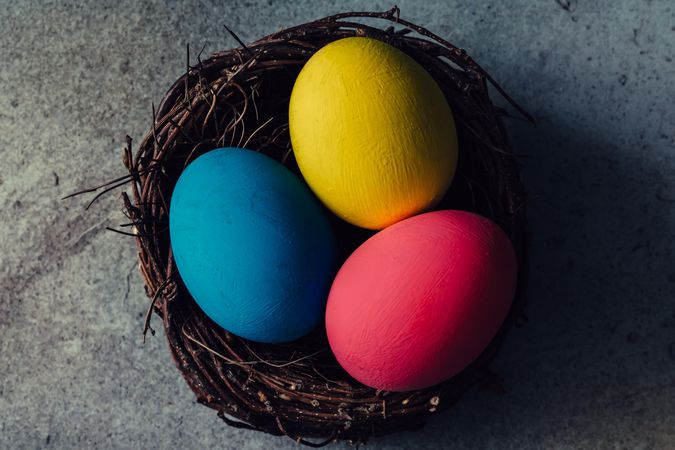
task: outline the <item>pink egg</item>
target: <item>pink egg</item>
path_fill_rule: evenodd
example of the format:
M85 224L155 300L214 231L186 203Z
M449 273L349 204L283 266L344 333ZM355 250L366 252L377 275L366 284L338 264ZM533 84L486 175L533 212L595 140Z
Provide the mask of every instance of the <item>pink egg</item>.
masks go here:
M326 324L330 346L338 361L348 373L363 384L382 390L405 391L429 387L454 376L476 359L494 337L510 309L516 286L517 264L513 248L506 234L491 220L469 212L444 210L418 215L399 222L379 232L365 242L347 259L334 280L327 303Z

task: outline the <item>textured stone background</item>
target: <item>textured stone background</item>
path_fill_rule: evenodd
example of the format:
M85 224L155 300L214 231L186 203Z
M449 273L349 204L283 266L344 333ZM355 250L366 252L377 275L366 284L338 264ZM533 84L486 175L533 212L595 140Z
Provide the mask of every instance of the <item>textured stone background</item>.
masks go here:
M465 48L538 118L537 128L515 120L509 122L516 148L532 157L524 161L524 174L532 195L530 228L534 231L528 327L513 331L494 367L505 380L505 394L472 390L453 410L437 415L423 431L373 440L372 448L675 448L675 210L675 110L675 4L670 0L628 0L572 1L568 12L556 0L399 2L403 14ZM83 2L0 0L0 448L76 447L157 448L296 448L289 440L225 428L213 412L198 405L173 366L161 334L141 344L141 322L147 303L134 264L134 243L103 228L123 220L115 194L85 214L82 199L59 201L64 194L121 174L120 152L126 132L139 139L150 124L150 106L183 71L185 44L213 51L235 45L220 25L226 23L248 41L282 27L346 9L388 9L390 2L184 0L173 2L123 0Z

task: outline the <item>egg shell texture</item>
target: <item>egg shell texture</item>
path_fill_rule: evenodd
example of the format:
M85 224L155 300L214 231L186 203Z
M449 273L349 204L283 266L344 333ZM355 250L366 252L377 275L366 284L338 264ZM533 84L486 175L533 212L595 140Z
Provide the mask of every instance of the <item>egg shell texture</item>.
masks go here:
M294 85L289 105L289 130L296 159L306 181L325 205L344 220L363 228L380 229L432 207L441 199L451 183L457 163L457 138L453 116L442 91L428 72L409 56L391 45L366 37L351 37L331 42L313 55L302 69Z
M280 164L267 156L246 149L226 148L208 152L191 163L180 176L172 195L170 213L170 233L173 252L179 272L188 290L204 312L219 325L232 333L258 342L282 342L294 340L307 333L319 323L323 316L326 298L336 267L336 245L332 230L321 205L302 181Z
M507 314L515 292L517 267L515 254L509 239L499 227L487 218L465 211L437 211L409 218L379 232L359 247L347 260L337 274L329 295L326 314L326 327L331 348L340 364L357 380L374 388L395 391L406 391L428 387L454 376L476 359L494 337Z

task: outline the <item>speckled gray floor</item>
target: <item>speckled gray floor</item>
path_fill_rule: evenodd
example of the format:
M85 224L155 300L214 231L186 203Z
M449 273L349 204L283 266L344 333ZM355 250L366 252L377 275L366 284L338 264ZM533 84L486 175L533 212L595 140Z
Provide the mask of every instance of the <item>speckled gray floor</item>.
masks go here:
M537 128L515 120L508 123L517 149L532 156L523 163L531 195L531 227L534 232L528 326L512 333L494 367L504 379L506 394L472 390L453 410L437 415L422 432L401 434L372 441L371 448L397 449L412 448L675 448L675 205L675 5L671 0L571 1L567 11L555 0L413 2L399 1L403 16L423 24L466 49L539 119ZM198 405L173 366L161 334L142 344L139 331L147 302L134 266L134 243L102 229L123 220L115 194L85 213L83 199L60 201L63 195L121 173L120 150L126 132L137 138L150 126L150 106L183 70L185 43L212 51L235 45L220 25L226 23L248 41L282 27L346 9L388 9L390 2L311 2L192 0L172 2L120 0L79 2L0 0L0 448L296 448L292 441L226 428L212 411Z

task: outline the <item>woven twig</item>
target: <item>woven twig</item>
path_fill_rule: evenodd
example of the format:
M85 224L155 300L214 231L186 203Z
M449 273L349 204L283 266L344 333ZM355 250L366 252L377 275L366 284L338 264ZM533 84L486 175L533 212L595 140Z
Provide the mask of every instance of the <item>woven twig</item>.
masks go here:
M532 119L462 50L417 25L400 19L398 7L383 13L344 13L283 30L243 47L236 49L217 53L191 66L189 56L186 73L171 87L154 113L152 127L133 154L129 137L122 161L130 174L99 188L110 189L131 181L131 194L123 193L123 204L130 221L127 233L136 237L141 270L152 309L160 315L176 364L200 402L214 409L228 425L288 436L306 445L320 446L337 439L363 443L368 437L422 426L427 416L452 404L469 387L487 379L487 365L497 353L506 332L520 316L525 302L526 243L525 195L498 111L487 96L489 82L527 119ZM383 40L407 53L427 69L444 91L456 119L460 148L459 165L451 189L438 208L467 209L492 218L508 233L517 251L520 270L518 293L509 317L492 343L471 366L450 380L432 388L406 393L380 392L357 383L342 370L330 352L323 328L296 342L283 345L256 344L230 334L212 323L194 303L175 270L167 226L169 200L176 180L187 164L204 152L223 146L245 146L276 158L299 175L289 139L287 109L292 86L301 67L316 50L336 39L357 35ZM371 233L334 220L344 258ZM358 19L366 17L391 21L394 25L384 30L358 23ZM151 330L149 313L143 331ZM314 443L305 438L318 438L323 441Z

